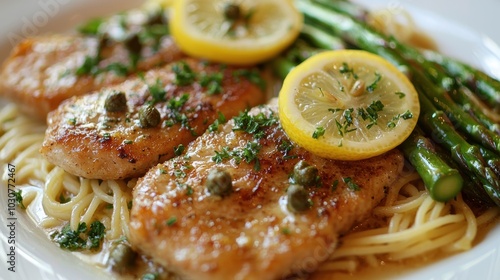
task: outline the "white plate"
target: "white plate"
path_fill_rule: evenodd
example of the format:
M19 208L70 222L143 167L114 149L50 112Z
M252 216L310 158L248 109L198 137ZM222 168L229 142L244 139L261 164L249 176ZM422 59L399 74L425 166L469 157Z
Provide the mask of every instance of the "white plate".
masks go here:
M412 14L419 27L433 38L438 44L441 51L479 67L493 75L500 77L500 37L498 13L500 9L500 2L495 0L457 0L452 2L443 0L398 1L394 0L356 0L370 8L404 8ZM9 246L7 236L11 236L7 224L7 195L4 181L0 193L0 230L1 234L0 269L0 279L38 279L42 280L63 279L109 279L109 275L83 263L70 253L60 249L46 238L45 234L35 227L27 217L18 210L15 231L15 264L16 272L8 272ZM141 0L37 0L0 1L0 61L2 61L19 38L46 32L61 32L78 24L90 17L104 15L139 5ZM393 279L471 279L492 280L500 278L500 224L486 236L485 240L469 251L426 266L418 270L399 273Z

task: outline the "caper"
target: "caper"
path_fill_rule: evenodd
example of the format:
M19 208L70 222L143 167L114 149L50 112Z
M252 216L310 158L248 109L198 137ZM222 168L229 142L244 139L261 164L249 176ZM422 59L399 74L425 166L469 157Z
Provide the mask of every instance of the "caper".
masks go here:
M125 43L124 41L125 46L130 53L135 54L140 54L142 49L142 44L141 42L138 34L134 34L134 35L126 39Z
M156 11L150 15L149 16L148 20L146 25L150 26L155 25L159 25L166 24L166 20L162 10L157 10L159 11Z
M219 168L215 168L210 171L207 177L206 184L207 189L210 194L220 196L224 196L229 194L233 191L232 180L231 176L228 171Z
M106 111L111 112L123 112L127 110L127 100L125 94L125 93L118 91L114 91L106 97L104 105Z
M112 270L118 273L123 273L127 271L133 264L137 255L128 244L123 243L119 243L114 246L111 249L108 261L108 265L110 266Z
M224 15L225 19L229 20L234 21L238 20L241 16L241 10L239 5L232 3L227 3L224 7Z
M159 111L152 105L147 105L147 106L142 107L139 112L139 118L141 127L146 128L157 127L161 120L161 118Z
M300 185L307 186L315 185L317 183L318 179L318 170L315 166L311 166L310 164L303 160L300 160L294 167L293 175L293 179L295 183Z
M308 193L303 186L295 184L291 184L288 188L287 191L287 195L288 203L287 205L289 210L296 213L303 212L309 209L311 206Z

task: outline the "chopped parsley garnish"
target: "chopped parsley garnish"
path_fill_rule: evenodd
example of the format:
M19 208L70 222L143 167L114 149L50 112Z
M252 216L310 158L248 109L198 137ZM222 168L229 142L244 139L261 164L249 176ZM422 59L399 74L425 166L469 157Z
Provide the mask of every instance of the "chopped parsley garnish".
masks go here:
M338 188L339 181L337 180L336 180L332 183L332 187L331 190L334 191Z
M99 71L98 67L99 61L100 60L98 56L94 57L90 56L86 56L83 64L78 68L77 69L75 73L77 76L90 75L97 75Z
M169 26L165 24L152 24L152 25L144 27L142 31L138 34L140 39L143 44L151 44L154 51L158 51L160 46L161 40L163 37L169 35Z
M337 119L335 119L335 123L338 131L341 136L344 136L345 134L356 130L358 128L350 128L351 125L353 125L353 117L354 119L353 113L354 109L353 108L349 108L349 109L344 110L342 114L344 120L341 124ZM328 109L328 111L335 113L343 110L341 109Z
M66 249L73 251L80 250L86 248L87 243L80 235L85 233L87 231L87 227L86 223L80 223L76 231L72 230L71 229L69 224L63 227L60 233L56 232L53 236L53 240L60 245L61 248Z
M314 132L313 131L312 138L315 139L319 139L319 137L323 136L325 133L325 128L321 126L318 127L317 126Z
M393 117L391 121L388 122L387 127L389 128L393 128L396 126L396 122L401 118L405 120L407 120L413 118L413 115L409 110L402 114L399 114Z
M210 132L214 132L218 131L219 126L227 121L224 115L220 112L218 112L218 118L209 126L208 131Z
M104 133L102 136L102 140L101 138L100 142L105 142L111 140L111 137L110 133Z
M352 75L354 79L358 79L358 76L351 67L350 69L348 65L345 61L339 69L339 72L342 74L346 74L348 78L350 74L351 75Z
M76 117L72 117L74 118L69 118L68 120L68 124L75 126L77 122L77 121Z
M169 226L169 227L174 225L177 221L177 217L174 216L170 218L164 223L168 226Z
M158 78L157 78L154 84L151 84L147 85L149 93L151 94L152 98L152 103L155 104L155 103L165 101L166 90L165 89L160 79Z
M99 35L101 26L104 22L104 20L100 18L95 18L97 19L92 19L83 25L79 27L78 26L78 31L83 35L87 35L94 36Z
M104 237L105 233L105 226L99 221L94 221L91 225L89 231L85 222L79 224L77 230L72 230L68 224L62 228L61 232L57 231L51 235L52 239L57 243L58 243L61 248L73 251L88 249L91 250L99 248Z
M278 146L278 150L282 152L286 155L293 149L293 145L290 141L286 140L282 140Z
M221 151L215 151L215 156L212 157L212 161L213 161L216 163L221 163L226 159L232 158L231 157L229 150L229 147L223 147Z
M173 111L178 111L185 105L189 98L189 94L186 93L178 97L174 97L168 100L167 104L167 108Z
M171 110L167 115L168 118L165 123L166 127L170 127L178 123L184 128L188 129L192 135L196 135L196 133L190 125L188 116L184 113L181 113L181 108L185 105L189 98L189 94L184 94L178 97L174 97L167 101L167 108Z
M354 191L359 191L360 189L359 185L358 185L352 180L353 179L349 177L345 177L341 179L343 180L343 181L348 187L348 188Z
M405 93L401 92L397 91L399 92L395 92L396 96L397 94L400 99L401 99L405 97L407 95Z
M186 173L182 170L177 169L177 170L174 171L174 176L177 178L182 178L186 177Z
M174 83L180 86L186 86L191 84L195 81L196 77L196 75L187 63L183 61L179 62L178 62L172 66L172 69L176 76L175 79Z
M281 233L285 235L289 235L291 234L291 230L288 228L282 228L281 231Z
M104 69L104 71L114 72L117 76L127 76L129 72L129 70L128 66L118 62L117 62L107 65Z
M186 194L187 196L191 196L192 195L194 191L192 187L191 186L187 186L186 190Z
M26 209L25 205L23 203L22 190L19 190L14 192L15 196L15 199L18 206L22 208L20 209Z
M399 115L399 116L405 120L407 120L413 118L413 115L409 110L404 113Z
M216 73L209 73L211 74L204 73L200 74L199 78L199 82L201 86L207 88L207 93L208 95L212 95L217 94L222 92L222 83L224 76L222 72L218 72Z
M90 245L88 247L90 250L99 248L102 240L103 240L105 233L105 226L99 221L93 221L95 222L91 223L90 229L88 233L88 241Z
M261 148L260 144L256 142L248 142L244 148L239 149L235 149L232 151L232 155L238 165L242 160L244 160L248 163L254 161L254 170L258 171L259 169L260 171L260 162L257 156Z
M180 144L176 147L174 147L174 155L177 156L181 155L184 151L185 150L185 146L182 144Z
M260 113L254 116L249 114L247 110L243 111L238 116L234 117L234 124L233 131L244 131L248 133L253 135L255 139L261 139L264 135L264 129L272 125L278 124L278 118L272 113L268 118L264 113Z
M157 273L148 273L144 274L141 278L141 280L155 280L159 279L159 274Z
M67 203L71 201L71 197L64 197L63 193L62 195L61 193L59 197L59 201L62 205L63 204Z
M233 150L229 150L229 147L223 147L221 152L215 151L215 156L212 157L212 160L217 163L221 163L223 161L227 159L234 159L237 164L240 164L243 160L248 163L254 162L254 170L256 171L260 170L260 162L258 158L258 154L261 148L262 148L260 144L256 142L248 142L245 147L239 148L234 148Z
M377 124L378 117L378 113L382 111L384 107L384 104L379 100L375 101L373 101L370 105L365 108L359 108L358 111L358 115L364 120L370 120L370 123L366 126L369 130L372 126Z
M158 169L159 174L167 174L167 171L165 169L161 168Z
M366 87L366 90L370 93L372 93L376 88L382 77L379 73L375 73L376 79L375 77L375 81L370 84L370 85Z
M261 90L265 90L266 86L266 82L262 77L259 71L255 69L250 70L246 69L239 69L241 70L236 70L233 72L233 76L239 78L239 77L243 77L247 79L252 83L258 86Z

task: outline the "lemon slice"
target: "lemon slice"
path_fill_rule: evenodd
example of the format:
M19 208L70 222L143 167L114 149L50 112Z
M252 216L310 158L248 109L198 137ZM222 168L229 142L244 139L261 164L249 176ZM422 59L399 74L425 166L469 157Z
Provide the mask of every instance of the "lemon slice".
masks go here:
M290 0L184 0L174 2L170 23L171 35L182 50L189 55L222 63L246 65L255 64L262 62L275 56L292 43L297 37L302 27L303 19L301 15Z
M337 51L329 51L315 55L293 69L285 79L278 98L279 115L283 128L291 140L313 153L323 157L344 160L359 160L379 155L401 144L410 134L417 123L420 107L417 92L409 80L394 66L379 56L364 51L352 50L341 50Z

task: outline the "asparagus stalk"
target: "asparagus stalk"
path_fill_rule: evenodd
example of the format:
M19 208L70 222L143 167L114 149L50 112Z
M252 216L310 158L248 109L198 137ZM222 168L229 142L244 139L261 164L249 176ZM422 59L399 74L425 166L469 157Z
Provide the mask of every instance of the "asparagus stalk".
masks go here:
M270 66L274 74L278 77L282 79L284 79L287 75L296 65L296 64L284 57L280 56L275 58L270 62Z
M401 43L392 38L389 43L407 60L413 61L420 66L422 73L425 73L428 79L432 80L437 87L434 92L447 99L453 99L457 104L456 108L468 113L472 116L468 119L469 124L471 120L478 122L489 130L500 136L500 125L484 113L484 108L482 108L476 103L472 102L468 95L465 92L465 88L457 84L456 80L452 78L444 71L440 65L426 59L424 55L419 51Z
M459 170L464 181L462 189L462 193L470 200L474 201L476 204L487 205L491 206L495 205L494 201L490 199L490 196L486 192L477 176L468 170L460 168L460 166L451 158L451 154L446 153L446 152L442 147L435 145L436 151L439 155L439 157L443 160L452 168Z
M306 42L300 39L299 39L286 51L285 51L284 55L289 61L295 63L293 64L298 64L317 53L324 51L324 49L320 49L312 46Z
M421 111L419 122L427 131L432 131L433 135L433 140L447 148L451 153L452 158L462 169L466 170L477 177L486 192L495 203L500 207L500 181L493 170L486 164L478 146L469 144L462 136L455 131L451 122L443 111L437 110L429 99L423 94L420 99ZM424 90L417 84L417 90Z
M460 79L462 83L468 87L472 92L496 111L500 111L500 81L477 69L467 64L433 51L424 51L425 60L435 62L444 68L448 75ZM329 0L311 0L315 3L317 3L332 10L343 13L358 20L365 22L369 12L351 1Z
M402 58L395 54L393 50L389 49L388 42L383 38L379 38L375 31L368 30L365 25L344 14L334 11L308 0L298 0L296 3L297 8L303 13L307 22L339 37L346 42L373 53L379 54L398 67L400 71L409 76L410 70Z
M471 66L447 57L435 52L426 51L425 56L427 60L433 61L443 66L449 74L460 79L462 83L463 83L482 100L486 102L489 106L498 112L500 109L500 81L493 78L481 71Z
M489 108L486 108L481 104L472 100L473 96L469 89L461 84L455 82L455 88L448 91L453 100L459 104L465 112L467 112L491 131L500 136L500 125L499 123L500 119L496 120L495 121L493 113L488 114L485 112L489 112Z
M477 121L456 104L447 93L447 92L433 84L421 71L415 70L417 71L412 71L412 81L417 84L422 88L422 92L426 95L428 99L433 101L433 104L446 113L446 114L449 117L461 132L490 149L494 151L498 155L500 155L500 136L494 133ZM422 99L422 94L419 95L420 99ZM419 68L416 64L415 68Z
M479 146L480 152L484 159L487 163L490 168L494 171L498 178L499 177L500 179L500 157L499 157L493 152L483 147Z
M303 27L300 34L300 38L301 38L308 42L312 45L319 48L326 49L333 49L331 50L340 49L345 49L345 45L343 41L339 38L331 35L323 30L311 25L306 24Z
M409 138L404 141L400 147L401 147L406 157L415 168L421 177L432 198L437 201L445 202L453 198L461 191L463 184L463 179L460 173L457 169L451 167L440 157L431 141L423 135L423 133L417 128L412 133Z

